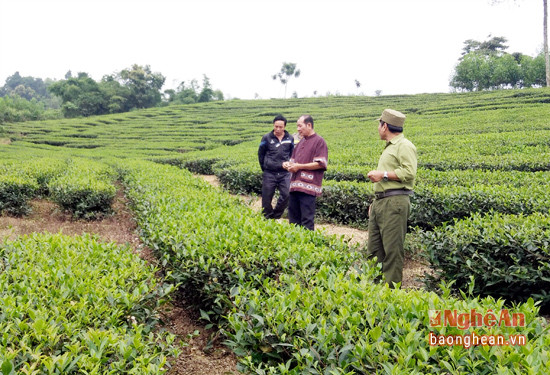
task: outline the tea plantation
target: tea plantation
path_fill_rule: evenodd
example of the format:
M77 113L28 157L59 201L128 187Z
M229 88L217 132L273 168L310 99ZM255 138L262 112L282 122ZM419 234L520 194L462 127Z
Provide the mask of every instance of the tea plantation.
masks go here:
M0 142L0 212L5 215L26 215L30 198L43 195L78 218L89 220L109 214L118 182L124 187L140 229L142 240L155 252L165 270L166 280L155 279L153 272L126 248L102 244L89 237L67 238L57 234L28 236L0 244L0 324L4 333L0 341L0 361L3 373L165 373L167 356L174 355L173 336L155 333L155 308L177 287L201 309L201 316L224 332L228 346L241 358L241 371L259 374L550 374L550 336L548 323L539 315L550 310L550 89L531 89L474 93L371 97L329 97L281 100L229 101L151 109L107 116L2 125L11 142ZM418 180L409 224L414 238L433 270L421 290L393 290L373 281L381 277L378 267L363 260L361 246L351 247L341 239L264 219L229 193L259 193L262 173L256 160L260 137L272 129L272 118L280 112L290 120L287 129L293 134L297 117L308 112L315 120L315 130L326 139L330 151L324 194L318 201L318 220L365 228L374 190L365 173L375 168L384 144L378 137L376 120L384 108L394 108L406 113L405 135L417 145L419 162ZM496 324L433 327L429 311L448 311L489 315L509 310L524 317L524 325L516 327L501 320ZM467 335L525 337L522 345L433 345L429 334L457 337ZM218 190L192 174L215 174L226 189ZM89 282L93 275L103 275L100 283Z

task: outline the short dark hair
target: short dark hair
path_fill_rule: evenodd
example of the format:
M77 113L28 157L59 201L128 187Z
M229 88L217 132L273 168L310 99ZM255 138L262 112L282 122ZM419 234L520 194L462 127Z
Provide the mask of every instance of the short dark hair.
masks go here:
M399 133L403 132L403 128L401 127L397 127L386 123L390 132L395 133Z
M380 120L379 119L380 125L385 124L387 125L389 131L393 133L399 133L403 132L403 128L401 127L397 127L386 122L382 120Z
M273 123L275 123L277 121L283 121L286 128L287 120L284 116L280 115L278 115L274 118Z
M307 115L308 114L300 116L303 117L304 121L305 124L310 123L313 129L314 127L314 121L311 115Z

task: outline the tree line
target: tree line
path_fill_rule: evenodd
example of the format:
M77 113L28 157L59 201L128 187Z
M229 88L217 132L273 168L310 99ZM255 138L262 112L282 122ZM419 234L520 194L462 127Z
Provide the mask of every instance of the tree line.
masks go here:
M219 90L214 90L207 75L203 75L202 86L194 79L188 82L181 82L177 88L161 91L166 79L161 73L152 72L149 65L143 66L136 64L111 75L106 75L99 81L93 80L87 73L81 72L74 76L69 70L62 81L29 77L22 77L18 72L7 78L4 86L0 87L0 123L68 117L76 117L119 113L138 109L175 104L187 104L223 100L225 95ZM546 86L546 66L545 55L542 51L538 56L532 57L518 52L508 53L507 39L503 37L493 37L483 42L470 39L465 41L462 54L455 68L449 84L452 89L458 91L473 91ZM281 71L271 77L276 80L278 78L285 87L285 98L287 84L290 78L297 78L301 74L294 63L283 63Z
M474 91L531 87L542 87L546 85L546 66L544 52L533 58L533 57L517 52L510 54L505 50L509 48L505 44L508 40L503 37L493 37L488 40L482 42L470 39L464 42L463 51L450 82L450 86L458 91Z
M0 123L67 117L67 118L118 113L139 109L175 104L186 104L204 102L224 99L223 94L220 90L214 90L208 77L204 74L202 86L194 79L187 84L183 82L174 90L161 91L166 79L161 73L153 72L149 65L143 66L135 64L130 68L124 69L111 75L106 75L99 81L95 81L86 72L80 72L74 76L70 70L65 76L65 79L57 81L31 77L22 77L18 72L7 78L4 86L0 87Z

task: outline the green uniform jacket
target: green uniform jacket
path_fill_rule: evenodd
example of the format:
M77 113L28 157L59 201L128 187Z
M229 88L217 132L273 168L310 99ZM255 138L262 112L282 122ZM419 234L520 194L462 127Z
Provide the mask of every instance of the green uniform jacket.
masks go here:
M403 189L413 190L417 168L417 153L416 148L413 143L406 139L402 133L385 143L386 145L379 160L377 170L382 171L395 172L400 181L380 181L375 184L375 192L381 192L390 189Z

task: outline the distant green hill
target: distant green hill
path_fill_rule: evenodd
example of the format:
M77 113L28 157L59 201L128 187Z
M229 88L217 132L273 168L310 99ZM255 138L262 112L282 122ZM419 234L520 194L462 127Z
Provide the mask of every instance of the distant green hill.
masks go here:
M317 132L325 138L329 146L329 171L348 169L359 171L373 166L383 145L378 139L375 120L384 108L395 108L407 114L405 133L418 147L420 166L437 169L463 169L550 170L550 125L548 121L550 94L548 89L528 89L461 94L436 94L372 97L327 97L281 100L239 100L150 109L114 115L84 118L5 124L6 132L14 141L9 148L2 147L2 153L17 149L32 150L38 154L43 151L93 157L121 157L189 160L203 158L215 158L238 163L254 163L260 137L271 128L272 117L280 113L289 118L288 131L295 132L295 120L304 112L313 115Z

